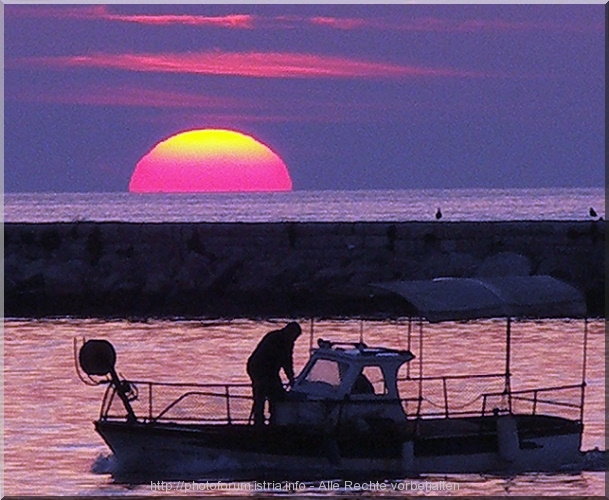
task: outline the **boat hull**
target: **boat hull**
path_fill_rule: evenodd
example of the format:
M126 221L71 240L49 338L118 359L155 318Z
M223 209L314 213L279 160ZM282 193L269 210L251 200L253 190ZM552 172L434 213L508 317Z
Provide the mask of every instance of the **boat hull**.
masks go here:
M263 479L283 480L337 477L360 477L373 478L406 477L422 473L461 473L539 471L556 471L578 460L582 428L581 423L561 418L525 415L510 417L504 422L494 417L480 417L472 419L427 419L398 426L391 424L366 429L343 427L332 432L299 426L207 425L160 423L132 423L103 420L95 422L96 429L114 453L117 463L116 476L131 475L153 480L164 479Z

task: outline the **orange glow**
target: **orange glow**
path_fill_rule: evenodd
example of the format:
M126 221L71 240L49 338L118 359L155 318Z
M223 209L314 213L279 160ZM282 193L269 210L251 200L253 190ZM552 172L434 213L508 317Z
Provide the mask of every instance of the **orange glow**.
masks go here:
M267 191L291 191L292 183L286 166L279 156L270 149L250 136L230 130L212 129L187 131L175 135L159 143L137 163L129 184L129 191L140 193L165 192L183 193L194 192L244 192Z

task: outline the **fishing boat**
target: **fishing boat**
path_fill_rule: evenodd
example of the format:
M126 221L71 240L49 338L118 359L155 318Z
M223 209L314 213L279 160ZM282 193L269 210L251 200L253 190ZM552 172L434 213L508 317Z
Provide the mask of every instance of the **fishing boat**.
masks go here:
M94 428L111 450L122 473L143 476L153 480L214 478L249 479L273 478L406 477L422 473L444 473L556 471L579 460L582 437L586 371L587 325L585 303L581 294L572 286L548 276L507 277L470 279L456 278L371 284L371 294L401 296L407 316L407 349L368 345L363 337L355 342L314 341L312 320L310 358L274 410L272 424L254 425L252 418L252 398L250 384L183 384L121 379L116 370L116 352L109 342L100 338L83 342L78 355L82 378L89 383L108 384ZM512 330L521 318L582 318L583 324L581 383L514 390L512 386ZM506 318L505 365L497 373L424 375L423 324L450 321L462 322L468 332L476 329L476 320L485 318ZM456 401L450 387L478 380L499 380L500 389L477 394L469 401Z

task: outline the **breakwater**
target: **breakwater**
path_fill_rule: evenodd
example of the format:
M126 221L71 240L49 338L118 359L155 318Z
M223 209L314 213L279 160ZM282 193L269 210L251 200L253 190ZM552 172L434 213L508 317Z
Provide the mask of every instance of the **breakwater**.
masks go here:
M464 277L515 274L547 274L572 284L585 294L590 316L604 316L605 290L605 221L432 222L254 223L157 223L82 222L37 224L5 223L5 317L83 316L121 317L258 317L262 316L287 317L386 314L400 314L401 301L371 296L366 286L372 282L434 278L442 276Z

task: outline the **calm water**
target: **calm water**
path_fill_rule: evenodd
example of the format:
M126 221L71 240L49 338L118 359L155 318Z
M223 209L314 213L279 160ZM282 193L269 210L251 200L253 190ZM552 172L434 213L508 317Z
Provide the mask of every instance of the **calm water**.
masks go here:
M109 451L94 431L92 422L98 415L104 387L87 387L76 376L73 355L73 338L107 338L115 345L118 355L117 370L128 378L181 382L247 382L244 362L262 335L277 324L243 320L221 323L207 323L196 321L155 321L139 323L125 321L71 320L22 321L8 319L4 326L4 444L5 448L4 493L8 495L108 495L165 494L151 491L149 484L137 485L116 484L107 472ZM560 385L580 382L583 322L554 320L545 322L516 322L513 326L513 389L524 389L540 385ZM486 321L477 323L428 325L425 330L425 375L460 373L500 372L503 363L504 321ZM473 474L426 476L420 480L454 482L459 484L459 495L604 495L605 472L577 471L570 473L516 475L508 478ZM583 449L604 448L605 432L604 325L601 320L589 324L588 381L584 419ZM370 344L381 344L407 348L406 325L384 322L367 322L363 325L364 339ZM326 321L315 324L315 337L358 341L362 324L355 321L340 323ZM298 340L295 352L295 367L301 368L307 357L309 340L307 333ZM452 388L463 401L472 396L472 386L458 385ZM316 484L310 483L308 493L324 493ZM244 495L244 490L220 491L224 495ZM303 323L305 332L309 331L309 323ZM412 350L417 354L417 346L413 343Z
M160 194L98 193L40 193L6 194L4 200L5 222L96 221L167 222L269 222L292 221L432 221L437 208L441 208L445 221L527 220L587 220L589 207L594 207L599 215L604 217L605 195L603 188L582 188L574 189L544 188L540 189L498 189L335 191L296 191L288 193L166 195Z
M114 343L119 354L118 370L128 378L196 382L247 382L243 363L261 336L275 324L245 321L220 324L174 321L141 323L65 319L52 321L4 321L4 426L5 436L4 493L8 495L107 495L156 494L148 485L123 485L114 483L109 473L109 451L93 429L92 422L98 415L103 388L84 386L74 373L73 338L107 338ZM169 222L377 221L429 221L440 206L446 221L484 220L589 220L588 209L592 206L604 217L605 194L602 188L589 189L459 190L333 191L256 194L186 195L139 195L123 193L50 194L5 194L4 199L4 220L8 222L96 221ZM522 323L515 329L514 388L579 382L581 323L552 321L544 324ZM482 338L455 329L464 327L451 324L433 327L426 339L427 375L451 373L471 373L470 360L475 359L481 371L495 371L502 363L503 323L484 322ZM429 481L454 481L460 485L459 495L604 495L604 473L583 471L569 474L530 474L507 478L470 475L427 477ZM589 366L583 449L604 448L604 323L593 322L590 329ZM386 323L367 323L366 341L405 347L404 327ZM359 339L360 323L331 324L327 322L316 325L316 337ZM301 367L307 357L308 339L300 338L296 351L296 364ZM471 398L473 387L454 387L463 400ZM244 491L232 490L209 493L240 496ZM309 493L326 493L310 483Z

